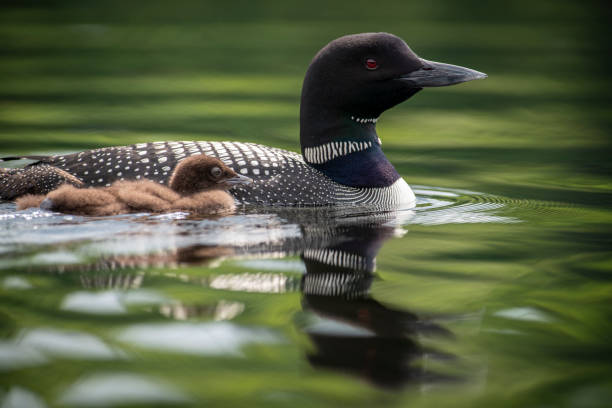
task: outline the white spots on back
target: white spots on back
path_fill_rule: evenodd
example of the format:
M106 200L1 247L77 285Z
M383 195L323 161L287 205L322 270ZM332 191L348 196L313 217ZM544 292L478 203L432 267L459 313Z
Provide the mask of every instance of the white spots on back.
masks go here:
M61 162L59 156L53 164L75 175L89 185L106 185L120 179L129 180L147 178L165 184L177 163L186 157L202 153L216 157L241 174L249 175L255 180L254 184L247 186L235 186L230 190L241 203L255 203L291 205L314 205L340 203L344 202L354 204L394 203L405 199L410 191L405 182L398 180L393 186L382 188L353 188L336 183L306 163L300 154L257 144L236 142L153 142L127 146L98 149L65 156ZM337 142L305 149L306 159L321 160L328 160L372 147L376 141L357 141L353 142ZM87 170L88 166L98 172L95 176Z

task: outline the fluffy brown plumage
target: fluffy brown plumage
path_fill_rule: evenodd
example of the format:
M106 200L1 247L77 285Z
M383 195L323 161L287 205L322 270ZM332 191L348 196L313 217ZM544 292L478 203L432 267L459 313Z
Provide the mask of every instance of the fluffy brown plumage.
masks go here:
M216 158L204 155L197 155L186 158L177 165L169 181L169 188L150 180L132 181L121 181L114 183L109 187L97 188L78 188L69 184L65 184L46 195L26 195L17 199L17 209L37 207L70 214L100 216L137 212L162 212L183 210L205 215L232 212L235 208L234 199L227 191L233 184L246 184L252 182L250 178L239 175Z

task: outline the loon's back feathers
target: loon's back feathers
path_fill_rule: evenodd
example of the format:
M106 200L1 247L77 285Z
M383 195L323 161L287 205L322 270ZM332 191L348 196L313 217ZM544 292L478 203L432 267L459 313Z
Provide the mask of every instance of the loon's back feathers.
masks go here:
M293 205L373 204L377 203L383 206L397 206L405 195L405 190L409 188L403 180L387 189L360 189L338 184L305 162L300 154L284 150L251 143L229 142L154 142L126 146L102 148L61 156L50 156L21 170L26 171L40 167L60 169L67 173L78 175L83 185L108 187L116 180L138 180L149 179L162 184L167 184L176 165L187 157L200 154L216 157L238 173L252 178L255 182L250 185L236 185L229 191L241 202L247 204L278 205Z
M69 172L54 166L41 162L18 169L6 169L0 168L0 199L8 200L12 200L18 197L29 194L45 194L65 184L80 187L86 186L81 180Z
M106 186L116 180L148 178L165 184L174 167L187 156L203 153L220 159L237 172L252 177L256 182L250 186L236 186L230 191L240 202L270 205L305 205L372 204L386 207L413 206L414 194L382 152L376 130L377 119L386 110L411 97L424 87L448 85L486 77L481 73L465 68L420 59L399 37L386 33L365 33L341 37L331 42L318 52L307 70L302 89L300 112L300 142L303 155L258 144L233 142L159 142L98 149L67 155L46 157L28 156L40 160L30 168L49 166L65 171L89 186ZM19 195L6 189L0 179L0 198L9 199Z

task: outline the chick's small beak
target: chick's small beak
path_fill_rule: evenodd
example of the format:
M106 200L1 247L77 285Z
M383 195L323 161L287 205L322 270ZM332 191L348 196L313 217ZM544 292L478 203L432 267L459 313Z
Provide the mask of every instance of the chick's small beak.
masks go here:
M222 181L219 183L224 183L230 185L245 185L252 184L254 180L250 178L242 175L237 175L233 177Z

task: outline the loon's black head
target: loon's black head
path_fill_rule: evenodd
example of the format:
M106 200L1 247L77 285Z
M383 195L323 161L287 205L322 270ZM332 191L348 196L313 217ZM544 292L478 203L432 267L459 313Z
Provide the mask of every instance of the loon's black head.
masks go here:
M365 33L345 36L332 41L316 54L306 73L302 90L300 113L300 139L303 156L308 163L335 181L349 186L360 187L378 187L389 186L399 179L399 175L383 154L375 127L379 115L388 109L406 100L424 87L445 86L487 77L483 73L459 66L428 61L417 56L400 37L386 33Z
M400 37L386 33L364 33L344 36L332 41L317 53L307 71L302 89L301 112L301 139L302 147L313 146L344 138L354 131L342 125L351 120L362 125L373 126L382 112L406 100L424 87L445 86L486 77L483 73L462 67L428 61L417 56Z

